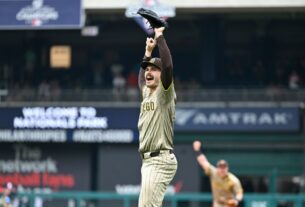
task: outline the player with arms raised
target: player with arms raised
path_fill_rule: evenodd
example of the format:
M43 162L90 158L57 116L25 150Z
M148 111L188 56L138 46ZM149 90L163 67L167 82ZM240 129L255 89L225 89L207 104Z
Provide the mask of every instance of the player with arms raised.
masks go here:
M145 55L141 67L139 74L139 85L142 95L142 101L138 125L139 133L139 151L142 157L141 180L141 190L139 200L139 207L161 207L162 203L167 187L175 175L177 168L177 161L173 151L173 127L175 116L175 102L176 96L173 81L173 66L170 52L163 34L165 27L154 28L155 37L146 39ZM152 58L152 52L156 45L158 46L160 58Z

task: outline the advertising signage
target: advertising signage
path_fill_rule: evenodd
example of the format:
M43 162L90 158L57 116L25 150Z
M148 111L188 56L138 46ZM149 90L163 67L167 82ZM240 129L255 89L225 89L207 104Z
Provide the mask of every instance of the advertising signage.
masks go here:
M298 108L283 108L277 107L273 108L265 107L252 108L246 107L239 107L235 108L177 108L176 115L175 129L179 132L298 132L300 129L300 116Z
M53 192L64 191L90 191L91 183L90 175L91 177L91 148L87 145L74 145L67 147L67 144L47 144L49 145L34 143L16 143L12 144L8 143L2 143L0 146L0 186L2 187L11 182L15 193L30 193L32 192L46 194ZM42 200L36 197L35 202L36 204L40 200L41 205L34 205L48 207L54 206L58 207L67 206L66 201L52 200ZM13 203L15 204L19 203L19 206L31 206L31 202L27 199L19 199L13 197Z
M1 119L0 124L0 140L10 142L26 141L31 142L84 142L86 143L109 142L130 143L137 139L138 135L137 129L138 109L134 108L106 108L84 107L29 107L17 108L11 107L9 108L0 108Z
M2 0L0 3L0 29L73 29L82 28L84 21L84 17L82 7L81 0L13 0Z
M69 142L92 143L110 142L113 143L129 143L138 141L138 132L137 125L139 114L139 107L127 107L123 108L111 107L75 107L6 107L0 108L0 141L5 142ZM195 133L208 133L231 132L235 133L244 132L254 133L257 132L269 133L286 132L300 132L300 113L298 108L212 108L193 108L177 107L176 111L175 128L176 133L192 132Z

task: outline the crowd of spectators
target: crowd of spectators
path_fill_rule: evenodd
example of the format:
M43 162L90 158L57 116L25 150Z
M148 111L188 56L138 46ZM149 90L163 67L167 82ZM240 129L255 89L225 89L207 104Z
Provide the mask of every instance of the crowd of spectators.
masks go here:
M279 60L275 61L272 66L267 66L260 60L255 61L252 65L242 64L241 61L236 60L232 61L227 65L225 69L227 73L224 73L224 83L233 87L259 88L277 87L279 88L296 90L304 87L305 75L305 58L297 61L287 61Z
M17 72L5 75L7 82L6 87L10 92L6 100L27 100L28 97L33 97L41 101L59 101L63 95L62 91L73 90L108 90L114 100L130 100L134 101L139 100L138 80L139 63L129 66L122 64L117 57L112 61L95 60L91 62L87 69L73 68L62 70L47 68L39 71L38 67L35 63L36 56L29 50L26 56L25 69L19 69L13 68ZM267 65L261 60L254 61L253 65L236 59L232 59L226 62L213 83L206 85L200 80L200 71L190 79L186 79L182 76L175 75L175 85L176 89L189 90L190 92L194 89L220 88L256 88L265 89L275 94L281 94L281 89L286 89L297 90L304 87L305 75L305 58L297 61L277 60L271 65ZM180 70L179 66L174 70Z

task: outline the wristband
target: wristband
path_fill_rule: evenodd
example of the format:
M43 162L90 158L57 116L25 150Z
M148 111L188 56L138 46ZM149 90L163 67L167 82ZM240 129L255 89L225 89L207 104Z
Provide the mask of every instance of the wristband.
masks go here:
M200 150L199 151L195 151L195 153L197 157L203 154Z

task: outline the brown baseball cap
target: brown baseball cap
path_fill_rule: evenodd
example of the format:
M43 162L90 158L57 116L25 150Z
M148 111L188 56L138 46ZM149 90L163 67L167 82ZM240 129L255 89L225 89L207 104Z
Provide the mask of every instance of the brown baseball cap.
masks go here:
M227 161L222 159L223 160L219 160L217 163L217 167L228 167L228 165Z
M147 66L151 65L156 67L160 69L161 71L162 67L162 62L160 58L152 58L148 61L144 61L141 63L141 67L144 69L146 69Z

